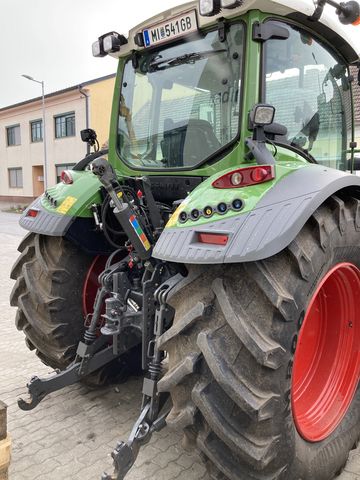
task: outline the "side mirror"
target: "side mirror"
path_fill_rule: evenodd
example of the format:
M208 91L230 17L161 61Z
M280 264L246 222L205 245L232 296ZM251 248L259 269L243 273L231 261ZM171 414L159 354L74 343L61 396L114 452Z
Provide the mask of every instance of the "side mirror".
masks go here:
M341 3L339 7L336 12L339 17L340 22L345 25L351 25L349 24L357 25L360 19L360 7L358 1L349 1L347 2Z
M347 160L347 170L350 171L360 171L360 157L354 157L354 161L352 162L351 158Z
M333 0L317 0L317 3L315 11L311 17L309 17L309 21L319 21L323 13L325 5L328 4L334 7L341 23L345 25L359 25L360 19L360 6L358 2L354 0L338 3Z
M94 146L97 142L97 135L95 131L95 130L88 128L90 129L85 129L80 132L82 141L89 144L90 146Z

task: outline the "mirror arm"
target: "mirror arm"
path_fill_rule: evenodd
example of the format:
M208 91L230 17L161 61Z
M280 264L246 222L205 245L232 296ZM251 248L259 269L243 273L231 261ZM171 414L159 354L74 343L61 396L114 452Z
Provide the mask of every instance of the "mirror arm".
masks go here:
M353 0L339 3L333 0L318 0L316 8L312 16L309 17L309 20L314 22L319 21L323 13L325 5L327 4L335 8L338 16L341 23L345 25L354 24L359 21L360 17L360 6L358 2Z
M319 0L315 10L312 16L308 18L310 19L308 20L315 22L319 21L323 13L324 8L326 4L326 0Z

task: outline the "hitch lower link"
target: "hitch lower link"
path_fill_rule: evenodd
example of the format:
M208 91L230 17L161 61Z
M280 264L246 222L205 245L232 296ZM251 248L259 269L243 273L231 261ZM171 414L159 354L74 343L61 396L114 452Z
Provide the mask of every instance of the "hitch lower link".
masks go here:
M79 342L75 359L64 371L57 371L43 378L33 376L27 385L28 393L28 399L18 398L18 405L20 409L28 411L34 409L48 394L78 382L88 375L97 371L120 356L136 344L126 344L119 342L118 332L114 332L112 345L109 345L109 335L102 335L97 338L96 331L101 312L101 306L105 296L109 289L106 285L108 272L105 271L101 276L102 287L99 288L96 297L94 307L94 312L89 326L84 335L84 341Z
M160 379L162 371L161 363L164 357L164 353L157 348L157 341L171 322L174 316L174 309L166 303L169 298L169 294L184 277L180 274L177 274L159 287L155 293L155 299L158 305L155 313L154 330L154 335L153 339L149 344L149 349L152 348L153 352L148 368L149 376L144 378L142 409L140 415L135 423L127 442L120 441L112 453L112 457L114 462L114 473L110 475L106 473L102 475L101 480L123 480L134 464L139 453L141 447L149 442L153 433L162 430L166 425L166 418L171 409L171 402L168 394L159 393L157 390L157 384Z
M123 352L119 352L114 356L113 345L95 353L104 343L104 339L100 338L91 345L80 342L76 356L82 360L76 361L65 370L61 372L57 371L45 378L40 378L34 375L27 385L28 391L28 399L18 398L18 405L20 409L27 411L34 409L48 394L59 390L65 387L76 383L86 376L104 366L119 356Z

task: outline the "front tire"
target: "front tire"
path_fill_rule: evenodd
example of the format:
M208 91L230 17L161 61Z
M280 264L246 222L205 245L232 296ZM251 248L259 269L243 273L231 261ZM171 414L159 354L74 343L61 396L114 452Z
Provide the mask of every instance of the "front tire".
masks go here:
M357 386L360 362L358 347L360 336L360 232L359 200L332 198L317 210L288 248L276 255L263 261L236 265L189 268L189 276L195 276L170 301L176 312L173 326L160 338L159 345L169 354L169 369L159 384L159 391L170 391L174 407L167 418L168 425L184 431L186 445L197 446L213 479L251 480L331 480L340 472L347 460L349 452L356 444L360 435L360 390ZM312 324L311 307L319 294L325 299L329 291L318 289L329 272L337 272L338 278L330 277L337 285L346 266L350 267L347 289L334 288L335 302L351 303L351 307L338 312L339 319L326 330L326 323L332 316L328 314L318 334L319 342L323 335L341 350L346 346L352 351L351 360L343 365L343 372L335 376L336 366L325 371L335 386L333 391L323 402L324 420L329 420L322 432L310 426L310 434L306 432L299 413L299 397L305 395L314 408L324 395L325 386L316 397L313 389L321 376L316 377L316 361L323 368L326 356L318 355L316 347L312 349L314 363L301 361L301 345L309 340L303 326ZM347 383L348 402L336 401L336 395L343 392L340 387L342 375L353 379ZM333 419L325 408L327 399L338 410ZM349 331L348 343L335 342ZM310 390L300 386L308 381Z

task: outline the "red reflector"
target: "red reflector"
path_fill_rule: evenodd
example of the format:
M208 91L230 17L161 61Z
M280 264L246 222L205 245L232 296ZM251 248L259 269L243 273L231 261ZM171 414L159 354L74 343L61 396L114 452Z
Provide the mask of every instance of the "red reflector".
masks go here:
M73 184L73 178L71 174L68 170L65 170L61 172L61 180L63 183L68 185Z
M228 235L220 234L202 233L198 233L198 241L201 243L208 244L221 245L225 246L227 244L229 236Z
M360 16L356 21L352 23L352 25L357 26L359 26L360 24Z
M38 210L31 209L29 210L28 211L26 216L34 218L37 216L38 212Z
M253 185L266 182L275 179L275 168L271 165L265 165L261 166L248 167L234 170L222 176L213 182L212 187L220 189L239 188Z

